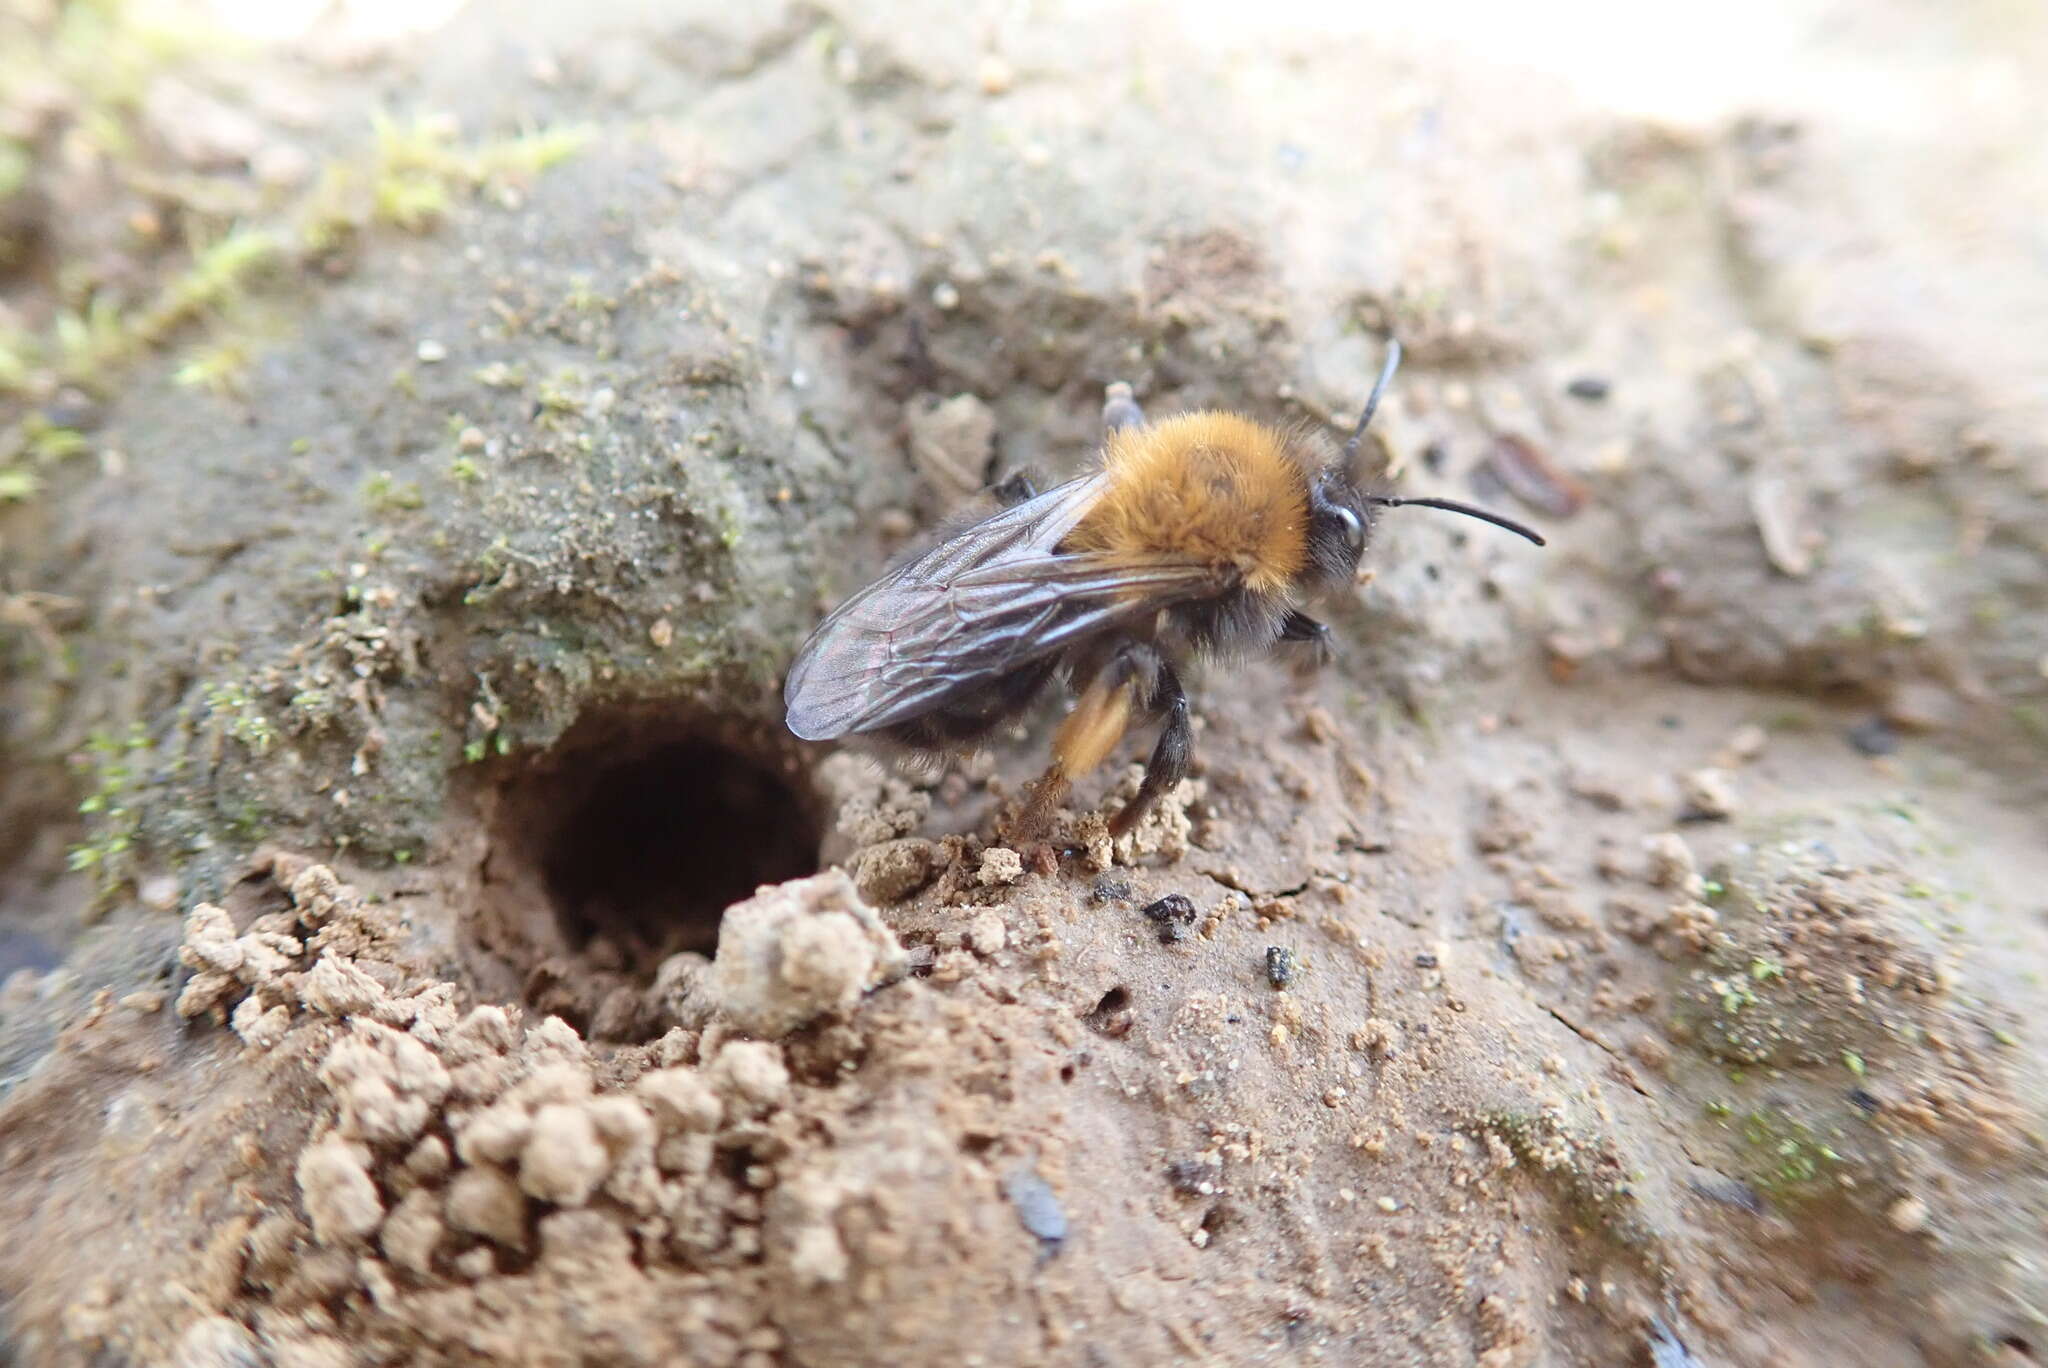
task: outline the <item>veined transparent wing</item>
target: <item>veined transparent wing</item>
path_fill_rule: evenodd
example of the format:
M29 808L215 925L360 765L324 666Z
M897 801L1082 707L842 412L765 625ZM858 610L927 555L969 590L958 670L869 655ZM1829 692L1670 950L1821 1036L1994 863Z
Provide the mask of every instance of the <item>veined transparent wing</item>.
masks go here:
M1234 572L1177 557L1136 558L1057 553L1056 549L1100 491L1103 476L1074 480L966 528L862 590L827 618L800 651L784 685L788 726L800 738L827 739L886 728L930 711L960 693L1071 646L1093 634L1141 619L1172 603L1223 593L1234 581Z

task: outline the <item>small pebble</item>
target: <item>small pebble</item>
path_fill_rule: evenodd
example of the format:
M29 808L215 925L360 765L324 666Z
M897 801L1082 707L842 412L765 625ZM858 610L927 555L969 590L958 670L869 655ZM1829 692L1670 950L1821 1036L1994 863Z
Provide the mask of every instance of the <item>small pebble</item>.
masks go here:
M70 429L81 432L93 430L102 422L103 409L91 396L76 388L67 386L59 391L42 409L43 420L50 426Z
M422 364L433 364L445 361L449 353L446 345L434 339L424 339L416 347L416 357Z
M1040 1241L1042 1257L1049 1257L1059 1252L1068 1234L1068 1221L1055 1192L1035 1168L1027 1165L1012 1171L1003 1181L1004 1192L1012 1204L1024 1229Z
M1182 894L1169 894L1146 906L1141 914L1155 924L1160 942L1164 944L1178 943L1186 937L1188 927L1192 926L1196 917L1196 910L1191 900Z
M1015 850L1004 847L991 847L983 852L976 877L979 884L983 886L1009 885L1017 882L1023 875L1023 863L1020 854Z
M1731 819L1738 809L1733 775L1724 768L1706 767L1681 776L1680 784L1682 801L1681 821L1719 821Z
M164 874L152 876L143 880L137 890L138 899L147 907L154 911L169 912L179 905L179 884L175 876Z
M934 306L943 311L951 311L960 305L960 293L952 283L942 281L934 287L931 293L931 299Z
M1268 980L1273 988L1283 990L1289 987L1294 979L1297 967L1295 954L1291 949L1280 946L1268 946L1265 953L1265 967Z
M1903 732L1935 732L1955 727L1965 719L1965 704L1952 690L1934 682L1909 680L1896 683L1884 703L1883 718L1893 726Z
M1587 375L1574 378L1566 387L1566 392L1572 397L1590 402L1600 402L1609 397L1611 386L1608 380L1600 376Z
M978 69L978 81L983 93L992 96L1004 94L1013 86L1015 72L1001 56L990 53L981 58Z
M1586 487L1558 464L1536 443L1515 433L1502 433L1495 438L1487 460L1487 468L1514 497L1532 509L1553 517L1568 518L1580 512L1590 497Z
M1006 927L1000 914L992 910L986 910L979 914L970 922L965 934L966 945L976 953L985 957L992 956L1000 952L1007 943Z
M1881 716L1873 716L1848 728L1845 734L1850 744L1861 754L1876 757L1894 754L1900 747L1900 734L1890 721Z
M1682 836L1675 832L1662 832L1645 838L1643 844L1646 857L1646 878L1654 887L1679 889L1691 897L1699 897L1703 884L1694 854Z
M1731 758L1739 762L1747 762L1755 759L1762 754L1768 743L1768 736L1763 728L1754 724L1746 724L1733 732L1726 743L1725 748Z
M1926 1228L1930 1215L1929 1207L1922 1199L1910 1194L1899 1198L1887 1208L1887 1219L1893 1227L1903 1233L1916 1233Z

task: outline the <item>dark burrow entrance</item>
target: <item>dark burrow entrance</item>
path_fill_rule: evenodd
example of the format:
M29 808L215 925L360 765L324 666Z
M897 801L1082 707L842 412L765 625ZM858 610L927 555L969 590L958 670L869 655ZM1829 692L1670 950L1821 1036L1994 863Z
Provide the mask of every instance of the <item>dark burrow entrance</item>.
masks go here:
M819 832L793 784L755 757L704 739L666 741L637 755L597 766L575 801L563 806L561 825L547 845L542 870L566 937L579 947L600 935L618 944L713 953L723 908L751 894L758 885L816 872Z
M622 983L649 984L663 961L681 951L714 954L723 910L760 886L816 872L821 834L819 805L802 758L778 739L639 709L584 720L541 756L500 770L476 938L524 979L523 992L536 1007L559 1012L581 1026Z

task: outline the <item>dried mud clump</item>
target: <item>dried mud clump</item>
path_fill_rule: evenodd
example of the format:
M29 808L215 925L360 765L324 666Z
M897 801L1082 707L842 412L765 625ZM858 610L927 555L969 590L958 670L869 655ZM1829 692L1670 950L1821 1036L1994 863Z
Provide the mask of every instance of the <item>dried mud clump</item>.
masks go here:
M762 889L755 897L726 909L709 983L719 1012L740 1031L776 1038L824 1014L849 1010L865 991L902 976L907 962L892 933L862 900L843 870Z
M290 910L260 914L238 933L228 912L216 904L200 902L187 916L178 961L192 973L175 1002L180 1017L208 1016L229 1023L246 1044L264 1049L279 1043L298 1011L309 1011L333 1019L361 1015L394 1027L445 1018L451 986L407 981L414 968L404 957L399 919L388 905L368 903L354 887L341 882L330 868L291 855L279 854L258 861L253 873L267 874L289 893Z
M487 1004L461 1009L455 984L427 981L396 992L387 981L405 938L395 921L320 866L279 855L269 867L287 883L293 905L235 936L222 909L202 903L189 918L184 958L198 969L180 1010L232 1019L250 1044L307 1059L324 1095L316 1128L290 1165L296 1202L265 1215L246 1232L239 1292L224 1303L231 1327L252 1326L276 1362L535 1362L563 1354L623 1363L754 1364L781 1342L758 1322L761 1297L735 1296L731 1280L757 1278L764 1257L763 1196L798 1143L792 1075L779 1046L732 1032L787 1031L825 1011L843 1011L902 968L903 955L841 871L764 890L729 913L715 976L713 1024L602 1058L559 1018L523 1024L520 1011ZM792 1276L812 1283L844 1279L848 1256L827 1222L835 1194L816 1182L798 1186L777 1226ZM194 1354L226 1332L217 1316L184 1332Z

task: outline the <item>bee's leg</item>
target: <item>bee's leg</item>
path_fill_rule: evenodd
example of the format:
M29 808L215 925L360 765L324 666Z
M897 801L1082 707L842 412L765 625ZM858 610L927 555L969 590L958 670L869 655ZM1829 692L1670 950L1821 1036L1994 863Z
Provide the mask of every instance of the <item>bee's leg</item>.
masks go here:
M1090 772L1115 748L1128 728L1137 700L1138 681L1135 672L1121 654L1084 691L1054 737L1052 764L1034 787L1032 795L1010 834L1013 839L1031 838L1046 828L1073 780Z
M1311 643L1311 663L1318 668L1332 663L1335 654L1328 626L1298 611L1290 611L1281 626L1279 635L1282 641Z
M1036 480L1030 471L1020 468L990 488L989 493L1003 509L1011 508L1035 498L1039 492Z
M1172 790L1186 774L1192 753L1193 739L1187 700L1181 681L1171 663L1160 660L1154 679L1151 707L1164 715L1164 724L1147 765L1138 792L1108 823L1110 835L1115 838L1128 832L1164 794Z
M1102 416L1105 437L1127 427L1141 427L1145 424L1144 414L1134 398L1132 387L1126 382L1119 381L1108 385Z

